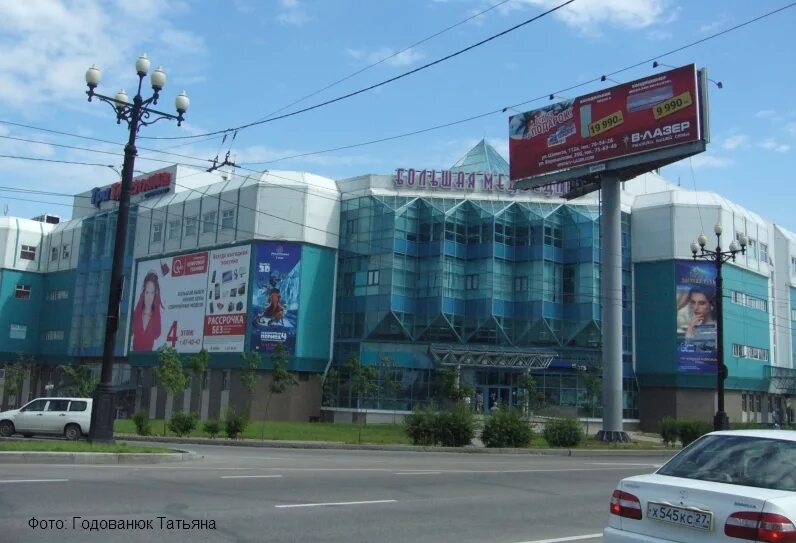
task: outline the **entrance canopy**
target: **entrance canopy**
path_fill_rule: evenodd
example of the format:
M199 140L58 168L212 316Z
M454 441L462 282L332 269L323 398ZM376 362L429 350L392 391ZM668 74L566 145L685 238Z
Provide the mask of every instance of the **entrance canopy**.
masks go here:
M492 367L526 369L546 369L558 354L554 352L541 350L528 350L506 347L498 348L494 346L448 344L431 344L429 350L434 362L447 366L481 367L486 368Z

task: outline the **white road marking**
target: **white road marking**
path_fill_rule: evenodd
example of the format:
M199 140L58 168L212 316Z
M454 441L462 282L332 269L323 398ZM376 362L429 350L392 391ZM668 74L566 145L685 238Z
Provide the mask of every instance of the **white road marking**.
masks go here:
M439 471L416 471L412 472L400 472L394 474L396 475L431 475L440 474L443 472Z
M68 482L70 479L22 479L18 480L0 480L0 484L23 483L27 483L50 482Z
M281 478L283 475L233 475L231 476L221 476L220 479L236 479L257 478Z
M377 504L388 503L394 503L398 500L375 500L371 501L363 501L341 502L316 503L304 504L298 504L276 505L275 508L300 508L309 507L332 506L357 505Z
M559 543L589 539L601 538L603 534L601 532L596 534L587 534L583 535L566 537L550 539L529 541L521 542L519 543Z

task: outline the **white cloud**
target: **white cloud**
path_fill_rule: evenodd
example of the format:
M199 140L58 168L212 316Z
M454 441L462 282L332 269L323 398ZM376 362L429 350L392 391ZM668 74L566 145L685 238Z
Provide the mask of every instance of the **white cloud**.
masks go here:
M723 149L732 150L739 149L748 147L750 138L744 134L738 134L726 138L722 144Z
M784 153L790 151L791 145L779 142L773 138L768 138L759 144L759 146L764 149L780 153Z
M279 0L282 8L277 15L276 20L283 25L298 26L302 26L311 19L301 5L298 0Z
M395 50L388 48L380 48L370 52L363 50L350 48L345 50L351 57L357 60L362 60L369 64L374 64L382 61L390 66L399 67L408 66L415 63L424 58L424 54L414 49L409 49L396 54Z
M579 0L555 12L554 16L569 26L584 32L597 35L599 26L611 25L620 26L636 29L646 28L658 23L671 21L676 15L676 11L669 9L669 0ZM506 13L521 9L526 6L533 6L545 9L550 9L561 3L559 0L514 0L503 5L499 8L501 12Z
M735 162L730 158L704 154L700 154L690 158L691 164L694 168L727 168Z
M771 110L761 110L757 112L756 112L755 116L756 118L765 119L775 119L779 117L777 113L775 111Z
M103 69L102 89L133 85L135 76L133 66L138 54L149 49L153 67L160 64L180 66L181 75L189 75L202 69L197 59L206 51L201 38L172 24L174 12L184 12L185 4L156 0L141 0L133 4L121 1L112 3L95 0L27 0L23 2L8 2L3 4L3 15L0 19L0 46L4 50L0 60L0 103L13 107L34 107L43 103L75 98L84 92L83 73L94 62Z
M705 34L710 33L716 30L720 27L726 23L726 19L722 17L716 20L702 25L698 28L697 32L701 34Z

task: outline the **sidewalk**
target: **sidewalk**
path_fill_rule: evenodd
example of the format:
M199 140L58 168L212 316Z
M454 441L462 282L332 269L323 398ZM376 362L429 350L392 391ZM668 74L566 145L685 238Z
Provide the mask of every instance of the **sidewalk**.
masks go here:
M233 440L222 438L185 438L154 436L141 436L129 434L117 434L115 438L120 441L173 443L181 445L199 445L262 448L353 450L408 452L437 452L475 454L516 454L542 456L607 456L650 457L669 457L675 453L675 449L648 450L618 449L607 445L605 449L565 448L486 448L478 438L473 439L471 445L464 447L439 447L387 444L348 444L340 442L297 441L277 440L261 440L243 439Z

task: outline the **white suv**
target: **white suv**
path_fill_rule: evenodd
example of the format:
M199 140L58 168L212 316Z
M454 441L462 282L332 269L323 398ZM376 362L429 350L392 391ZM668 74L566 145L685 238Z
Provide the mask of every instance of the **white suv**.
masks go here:
M17 409L0 412L0 436L8 437L15 433L21 434L27 438L35 434L63 435L69 440L78 440L82 434L89 434L92 405L92 398L38 398Z

